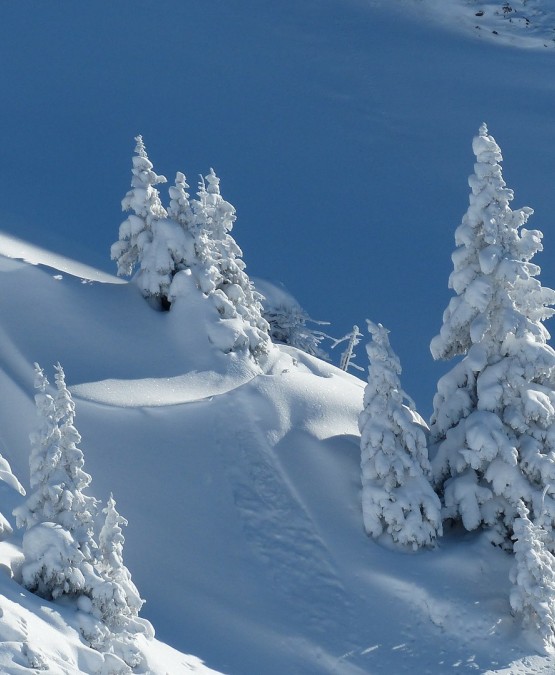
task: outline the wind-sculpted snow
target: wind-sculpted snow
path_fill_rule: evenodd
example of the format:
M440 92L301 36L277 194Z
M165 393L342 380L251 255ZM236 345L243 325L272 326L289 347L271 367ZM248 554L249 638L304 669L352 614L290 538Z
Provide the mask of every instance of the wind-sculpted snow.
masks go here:
M72 392L79 398L116 407L136 407L167 406L198 401L228 392L252 378L252 374L246 374L240 379L238 375L228 376L209 371L198 372L194 371L186 374L168 378L148 378L136 380L121 380L109 379L105 381L76 385L72 388Z

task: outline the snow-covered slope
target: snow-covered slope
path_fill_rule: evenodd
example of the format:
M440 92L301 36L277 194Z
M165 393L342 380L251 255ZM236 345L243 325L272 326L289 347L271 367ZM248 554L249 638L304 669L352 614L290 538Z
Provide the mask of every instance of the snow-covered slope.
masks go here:
M6 304L1 338L3 399L1 447L12 461L17 474L28 484L28 470L29 440L24 437L34 424L33 390L24 383L31 375L27 360L34 352L40 358L38 346L44 340L48 342L48 335L71 333L72 314L78 314L78 297L61 312L56 311L66 302L56 296L63 286L74 284L81 292L93 285L100 290L105 282L112 288L121 288L121 283L117 278L2 234L0 244L4 254L24 259L20 262L4 256L0 258L0 273L6 282L3 293ZM30 593L20 585L20 570L23 559L21 548L21 532L17 532L0 543L0 673L16 673L46 671L59 674L90 673L105 675L128 671L118 670L122 663L86 646L81 637L76 609L70 604L48 602ZM196 657L184 654L159 641L138 636L138 644L145 662L136 672L161 673L214 673ZM3 460L0 475L0 511L14 524L11 512L24 499L18 491L18 483ZM72 350L84 344L78 329ZM98 350L106 347L109 337L103 336ZM87 328L99 338L93 322ZM21 319L26 315L31 323Z
M434 550L409 555L390 550L366 538L361 520L357 416L362 405L363 381L292 348L274 348L262 371L243 358L214 351L207 338L203 302L192 296L168 313L152 311L133 285L98 276L67 260L61 269L51 253L26 250L22 242L16 252L5 244L0 262L0 378L4 397L0 406L0 450L26 488L28 484L28 435L34 424L33 361L48 369L60 360L77 405L77 422L94 495L105 501L111 490L127 520L125 560L146 603L141 615L153 623L158 637L183 652L194 654L219 671L244 675L479 672L516 673L550 672L555 662L534 653L510 614L508 598L510 559L478 536L449 532ZM7 576L0 575L0 628L2 673L24 672L39 651L54 672L93 672L100 667L99 655L81 644L70 609L35 598ZM153 673L204 672L200 663L154 641L144 647ZM17 538L0 546L1 562L16 569L20 555ZM15 493L0 504L6 517L19 496Z
M403 0L405 7L429 21L437 21L453 30L463 31L478 38L500 44L529 49L551 49L555 47L555 9L551 3L544 0L453 0L447 2L441 0Z

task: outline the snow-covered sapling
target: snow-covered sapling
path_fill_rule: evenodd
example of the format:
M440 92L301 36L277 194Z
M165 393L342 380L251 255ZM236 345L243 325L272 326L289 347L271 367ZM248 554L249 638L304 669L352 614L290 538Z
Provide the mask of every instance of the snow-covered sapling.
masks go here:
M368 321L368 328L373 340L366 346L370 361L367 384L364 395L364 408L359 417L359 427L361 434L362 504L364 525L368 534L376 538L386 532L396 544L417 548L432 545L442 531L439 500L429 482L430 467L428 459L425 433L417 420L414 404L401 388L400 379L401 368L399 360L391 348L387 330L381 325Z
M123 548L125 540L122 531L122 526L127 526L128 521L120 515L116 509L116 502L111 494L106 507L102 512L105 514L105 519L99 535L99 567L101 572L120 587L125 599L127 614L131 616L137 616L144 602L140 597L138 590L132 580L131 575L123 560Z
M364 368L361 367L354 363L355 353L355 348L360 342L362 335L357 325L354 325L352 331L348 333L342 338L334 340L332 345L332 349L342 342L347 341L347 347L341 356L340 361L339 368L344 371L347 372L350 367L354 368L360 371L364 372Z

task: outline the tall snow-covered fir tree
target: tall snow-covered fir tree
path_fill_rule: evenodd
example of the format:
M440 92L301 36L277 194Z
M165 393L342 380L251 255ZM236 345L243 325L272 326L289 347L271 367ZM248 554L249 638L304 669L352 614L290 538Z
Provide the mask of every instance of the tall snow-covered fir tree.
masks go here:
M510 549L513 524L521 500L536 519L545 508L550 530L555 522L555 351L545 343L549 335L541 321L553 314L555 291L542 287L537 277L541 269L530 261L542 248L540 232L523 228L533 210L527 207L512 211L509 205L514 197L502 178L500 149L483 124L473 142L476 161L473 174L469 179L471 190L469 208L455 234L457 248L453 254L454 268L448 283L456 294L445 311L440 334L432 340L431 351L436 360L464 356L439 382L431 424L432 464L436 485L444 499L445 517L461 521L469 531L482 526L490 529L493 541ZM550 532L550 548L555 546Z
M386 532L395 543L416 548L432 545L442 530L439 499L433 490L429 481L430 467L428 460L425 432L418 423L414 405L401 388L400 379L401 368L399 360L391 348L387 330L381 325L368 321L368 328L373 340L366 346L370 361L367 384L364 396L364 408L359 417L359 426L361 437L362 501L364 526L369 536L378 537Z

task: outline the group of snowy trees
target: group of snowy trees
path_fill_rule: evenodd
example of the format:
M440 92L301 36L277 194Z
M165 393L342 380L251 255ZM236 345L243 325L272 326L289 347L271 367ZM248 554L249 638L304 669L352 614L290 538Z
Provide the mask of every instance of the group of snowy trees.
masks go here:
M188 295L192 285L211 305L220 328L228 327L207 336L223 352L247 351L259 363L269 351L272 341L290 345L320 358L328 358L319 345L329 335L311 328L308 324L324 324L312 319L300 305L285 293L279 294L279 301L259 294L246 272L241 250L230 233L236 219L234 207L221 196L220 180L212 169L199 183L196 198L191 198L185 175L177 171L174 185L169 188L170 203L165 209L157 186L167 182L166 177L156 174L148 157L142 137L138 135L132 165L131 189L122 200L122 209L131 213L120 226L118 241L111 246L111 258L116 261L118 276L131 276L145 297L156 307L163 310L170 310L173 304Z
M555 369L555 351L547 344L548 334L542 322L554 313L555 292L541 286L532 256L541 249L541 232L524 228L532 209L510 209L513 194L502 179L500 148L483 124L472 144L476 158L468 210L455 234L456 245L449 285L455 294L445 312L440 334L432 340L431 351L435 359L459 359L439 382L429 429L400 385L401 368L383 325L367 322L373 339L367 348L370 364L363 411L360 415L363 519L366 531L373 537L388 536L398 545L414 548L434 545L446 521L460 523L468 530L487 529L493 543L514 552L512 607L541 635L545 644L555 647ZM169 309L194 288L213 308L216 321L229 326L228 338L215 345L226 352L246 350L258 363L269 351L272 339L324 357L319 344L326 334L306 328L310 319L297 302L264 300L246 274L241 251L231 235L236 210L221 196L218 176L212 170L199 184L196 198L190 198L184 173L178 172L165 209L157 187L167 179L155 173L140 135L133 158L131 187L121 204L129 213L111 250L120 275L133 275L144 296L161 309ZM77 574L87 563L101 578L126 587L121 574L115 582L102 546L92 540L93 503L81 494L90 479L76 462L73 475L67 477L72 500L61 521L42 483L46 478L35 478L36 489L18 518L33 530L41 522L58 523L63 535L50 526L49 537L65 537L67 569L56 570L56 582L35 567L30 557L25 573L28 585L54 596L54 587L84 592L103 616L90 575ZM45 421L35 447L48 447L50 434L59 434L60 453L75 453L75 434L67 402L51 403L58 412L48 412L49 401L43 385L37 401ZM353 351L361 336L356 325L348 336L341 368L354 367ZM41 451L35 450L35 476L43 476ZM30 515L40 507L42 522ZM106 520L119 523L114 511ZM141 605L135 596L133 613Z
M487 532L492 542L513 554L511 606L547 648L555 650L555 352L547 343L550 336L542 322L554 314L555 292L542 286L537 278L541 269L530 261L541 248L542 233L524 227L533 210L509 208L514 195L502 179L500 148L483 124L472 144L476 162L470 179L470 205L455 233L456 247L448 286L455 292L443 316L443 326L430 345L434 359L455 359L452 369L439 380L429 428L400 384L401 365L390 344L387 329L370 321L368 382L360 415L363 524L368 535L411 549L433 546L447 524ZM18 527L25 528L21 576L27 589L49 600L74 601L85 641L111 658L116 672L128 672L142 663L136 636L153 636L152 626L138 616L143 602L123 560L124 524L111 495L104 509L87 491L92 479L85 471L80 436L75 426L75 407L61 365L55 366L55 386L52 390L42 369L35 364L37 427L31 436L30 494L14 512ZM236 210L222 198L218 178L212 169L199 183L196 199L189 196L185 175L178 171L166 209L156 188L167 180L155 173L139 135L133 159L131 188L121 205L129 213L111 250L120 275L132 276L145 297L159 309L171 310L193 293L206 302L217 323L229 328L215 346L225 352L242 351L261 364L274 339L320 357L323 332L308 329L309 315L286 294L264 300L247 275L240 249L231 235ZM347 341L340 368L358 367L352 360L361 335L356 325L352 332L331 346ZM10 532L9 523L0 520L0 529Z
M435 359L459 359L438 384L428 441L412 404L400 387L400 364L391 349L385 328L368 322L373 339L368 348L370 366L363 410L360 417L364 524L368 533L376 537L386 532L396 543L417 547L432 544L442 530L442 520L461 524L466 530L486 529L493 543L515 553L510 605L541 638L545 647L555 649L555 352L547 343L549 335L542 322L554 313L555 291L542 287L537 277L541 269L530 261L542 248L540 231L524 228L532 209L510 209L513 192L506 187L500 167L501 150L483 124L473 142L476 163L470 180L470 206L455 234L457 248L452 256L454 267L448 283L455 293L444 314L442 329L430 346Z
M229 327L228 339L217 344L224 352L246 350L258 361L270 350L269 325L262 315L261 297L246 273L241 250L230 233L236 219L234 207L221 196L219 179L213 171L200 180L196 199L190 199L185 174L178 172L173 186L169 190L170 202L167 210L162 204L157 185L166 182L166 178L155 173L148 157L142 137L138 136L132 164L132 178L131 189L122 201L122 209L131 212L119 228L119 240L112 245L111 256L116 261L119 275L130 276L135 271L134 279L144 295L160 308L168 309L190 290L191 283L210 302L220 321Z
M118 514L112 495L101 512L98 501L86 493L92 477L85 472L83 452L78 448L81 438L74 424L75 406L65 381L64 371L59 364L55 367L55 391L50 394L48 381L42 369L35 363L37 429L31 434L30 475L30 492L25 502L14 510L17 526L26 529L23 539L24 562L22 568L22 582L26 588L46 599L53 600L60 598L74 599L78 608L81 632L90 646L110 656L116 672L128 672L141 662L140 652L134 644L135 636L140 633L153 637L153 630L149 623L137 617L143 602L123 561L123 536L121 526L128 523Z

